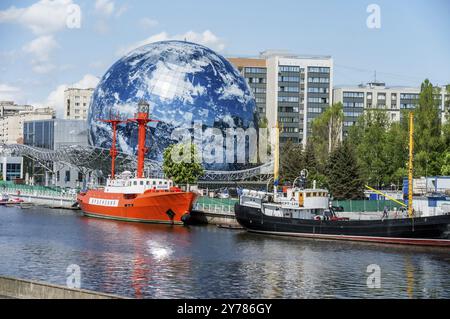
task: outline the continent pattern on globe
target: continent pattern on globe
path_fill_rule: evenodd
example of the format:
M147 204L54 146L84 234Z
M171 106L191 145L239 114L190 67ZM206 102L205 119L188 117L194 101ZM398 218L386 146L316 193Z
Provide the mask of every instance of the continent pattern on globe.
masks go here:
M224 135L228 128L241 129L258 128L258 121L255 100L245 79L225 58L205 47L194 43L178 41L164 41L143 46L129 53L114 64L105 74L95 90L89 110L88 119L90 144L96 147L107 148L111 147L111 126L99 120L119 116L124 119L135 117L138 102L143 99L149 103L151 116L158 121L150 130L150 135L146 142L150 150L146 157L162 162L162 153L168 145L177 142L170 137L175 129L192 129L194 122L201 122L203 129L210 128L219 129ZM119 125L117 138L119 151L129 154L135 154L137 145L137 126L131 122ZM208 169L231 170L242 168L237 164L213 163L203 164ZM207 139L202 143L208 143Z

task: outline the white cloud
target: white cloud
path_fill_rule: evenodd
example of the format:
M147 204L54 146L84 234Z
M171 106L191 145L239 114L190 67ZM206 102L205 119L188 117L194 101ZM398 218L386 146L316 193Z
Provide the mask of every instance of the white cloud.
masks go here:
M153 19L149 18L146 17L139 20L139 26L144 29L150 29L158 25L159 23L158 21Z
M97 22L95 23L94 28L95 31L100 34L107 34L110 30L109 22L108 21L110 17L118 18L124 14L128 9L128 5L125 4L117 8L114 1L108 0L96 0L94 5L96 13L100 16Z
M65 29L68 15L68 8L73 4L72 0L40 0L28 7L22 8L17 8L13 5L7 9L0 12L0 23L16 23L30 29L34 34L39 35L50 34Z
M95 5L95 10L99 13L104 15L109 16L113 14L115 9L115 5L113 1L107 0L96 0Z
M4 83L0 83L0 101L15 101L19 100L22 96L22 94L21 90L17 87L12 86Z
M95 88L99 82L99 78L90 74L86 74L81 80L71 85L67 84L61 84L50 93L45 103L40 104L52 106L55 109L57 118L62 118L64 113L64 92L67 88L71 87L83 89L91 88Z
M47 73L55 69L55 65L50 61L50 57L53 50L60 48L57 42L52 35L46 35L37 38L27 44L23 47L23 51L33 56L32 62L32 68L34 72L44 74L42 73Z
M184 40L196 43L201 44L214 50L219 52L224 50L225 45L222 39L221 39L209 30L207 30L201 33L197 33L193 31L189 31L183 34L175 35L170 35L166 32L163 32L153 35L146 39L138 42L126 48L122 48L117 51L117 55L121 56L131 51L144 45L156 42L170 40Z
M36 58L36 59L45 61L49 60L51 52L55 49L59 47L56 41L53 36L50 35L46 36L42 36L35 39L23 47L23 49L26 53L33 54Z

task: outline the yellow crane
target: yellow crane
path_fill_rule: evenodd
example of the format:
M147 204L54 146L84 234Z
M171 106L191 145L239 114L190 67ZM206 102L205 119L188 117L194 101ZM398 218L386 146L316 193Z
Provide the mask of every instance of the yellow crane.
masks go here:
M408 213L409 217L413 218L413 162L414 137L413 139L414 132L414 113L410 111L409 116L409 154L408 177Z
M366 184L366 188L367 188L372 191L387 198L392 201L404 207L407 207L407 205L400 201L382 192L371 187L367 185Z

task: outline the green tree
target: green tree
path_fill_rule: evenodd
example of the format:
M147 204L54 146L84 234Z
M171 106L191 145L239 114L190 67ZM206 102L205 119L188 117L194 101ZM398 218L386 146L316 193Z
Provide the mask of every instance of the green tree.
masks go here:
M292 183L300 174L301 170L305 168L304 156L303 151L301 144L295 143L288 139L280 148L280 176L283 183L288 182Z
M163 154L163 171L166 176L174 181L175 184L187 184L189 189L189 185L197 182L198 178L204 174L204 170L199 158L196 146L192 142L187 144L173 144L166 148Z
M446 85L446 96L448 96L444 103L445 111L444 115L445 119L445 123L442 128L442 140L443 146L445 150L450 151L450 85Z
M266 117L264 116L263 115L260 119L258 124L259 128L268 128L268 121Z
M387 157L385 183L394 184L398 187L401 187L403 179L408 173L407 169L409 152L409 136L408 117L408 113L404 112L401 117L401 121L399 122L392 123L388 131L384 151Z
M330 155L327 162L326 168L329 190L335 199L358 199L363 197L364 184L360 174L360 170L356 159L356 155L353 148L349 142L346 140L336 148Z
M386 151L387 147L389 122L386 112L379 110L367 110L365 114L361 115L354 126L350 128L349 133L348 140L355 148L358 163L360 167L362 176L366 183L375 187L380 188L389 180L388 175L390 159Z
M414 160L415 164L414 170L416 176L439 175L441 170L441 165L440 161L442 158L443 146L441 132L441 122L439 106L439 102L435 97L439 92L427 78L421 85L421 92L419 96L419 102L418 106L414 112L414 120L415 132L414 136L415 152Z
M450 151L448 151L444 153L443 160L443 164L441 168L441 174L445 176L450 176Z
M311 130L311 135L309 139L313 146L315 157L319 165L323 166L326 162L330 152L340 143L342 134L342 123L344 116L343 111L343 107L341 103L337 103L332 105L328 108L318 117L312 121Z

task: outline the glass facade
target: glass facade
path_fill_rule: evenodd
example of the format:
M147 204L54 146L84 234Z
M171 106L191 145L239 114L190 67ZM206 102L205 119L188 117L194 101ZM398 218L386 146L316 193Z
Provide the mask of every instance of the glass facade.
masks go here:
M21 177L21 164L15 163L7 163L6 166L6 177L8 181L9 181L22 178Z
M24 122L24 143L25 145L54 150L54 123L53 119L48 121L40 121Z

